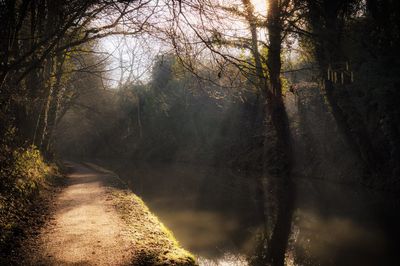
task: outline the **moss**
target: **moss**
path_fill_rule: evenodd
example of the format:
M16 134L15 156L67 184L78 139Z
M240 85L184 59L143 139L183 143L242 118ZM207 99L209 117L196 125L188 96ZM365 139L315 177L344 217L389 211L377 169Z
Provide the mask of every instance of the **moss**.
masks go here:
M134 259L133 265L196 265L194 256L189 252L183 249L175 238L171 231L167 229L165 225L153 214L150 211L143 201L137 196L127 189L121 190L111 189L111 192L114 197L114 205L124 221L128 224L134 241L134 245L137 249Z
M114 205L124 221L128 224L134 241L134 245L137 249L134 260L133 265L192 265L196 265L194 256L189 252L180 247L172 232L153 214L150 211L143 201L137 196L127 189L122 190L113 188L110 188L110 191L113 196Z
M145 265L160 265L192 266L197 265L195 258L191 253L182 248L170 230L151 212L142 199L133 193L115 173L91 163L85 163L90 167L98 171L105 173L111 177L107 179L107 188L113 204L121 218L128 226L135 250L132 265L138 266Z

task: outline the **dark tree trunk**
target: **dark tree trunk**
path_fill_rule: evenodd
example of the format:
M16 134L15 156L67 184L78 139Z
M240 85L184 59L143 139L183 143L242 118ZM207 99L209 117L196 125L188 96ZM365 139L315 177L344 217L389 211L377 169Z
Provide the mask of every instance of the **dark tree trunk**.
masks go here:
M254 262L257 265L284 265L285 254L291 230L291 226L294 200L294 191L291 178L292 160L292 154L291 137L288 119L282 96L281 77L280 78L281 68L282 26L280 1L270 0L269 5L268 20L269 48L267 61L268 67L268 78L269 82L267 84L267 75L264 71L262 64L261 56L258 49L257 28L252 6L249 1L243 1L246 9L247 16L246 18L249 24L252 37L252 51L255 62L255 70L262 98L263 98L260 112L263 116L260 126L264 137L262 143L263 148L262 165L263 173L259 178L258 183L260 187L260 193L262 200L262 208L265 218L265 237L268 245L268 249L260 252L266 252L266 259L261 256Z
M52 80L53 70L53 66L55 61L52 54L49 54L46 59L42 64L43 68L42 76L39 83L38 92L32 96L38 100L34 109L40 109L34 135L33 143L44 152L47 152L44 144L47 132L48 122L52 120L49 116L50 108L52 100L52 94L54 89ZM60 3L56 1L43 1L38 4L36 14L37 12L37 22L34 28L32 27L33 33L36 29L41 37L42 38L49 38L53 30L54 25L58 22L59 18L58 17L59 12L58 8ZM55 75L58 75L57 71Z
M272 232L269 242L268 249L268 262L273 266L284 265L284 261L289 237L290 237L292 217L294 205L294 188L291 177L291 171L293 163L292 154L291 137L288 119L284 104L280 96L270 99L267 105L266 126L266 132L267 136L264 143L264 173L266 174L267 190L270 194L268 198L270 206L269 209L269 215L273 220L271 224Z
M282 96L281 73L282 22L281 13L282 6L280 6L281 2L276 0L270 0L267 25L269 36L269 48L267 61L271 94L268 95L267 102L267 126L270 125L270 129L266 130L273 130L276 140L272 148L270 139L265 139L265 153L264 151L265 170L268 174L276 202L275 214L275 223L268 248L269 262L273 265L284 265L286 251L290 235L294 203L294 188L292 183L291 174L293 164L292 143L289 122Z

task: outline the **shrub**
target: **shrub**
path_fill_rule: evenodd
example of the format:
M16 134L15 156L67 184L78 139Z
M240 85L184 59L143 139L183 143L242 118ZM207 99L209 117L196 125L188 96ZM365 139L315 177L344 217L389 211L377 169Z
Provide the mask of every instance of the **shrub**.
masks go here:
M44 160L39 150L34 145L23 148L14 148L3 141L0 146L0 154L2 159L0 163L0 250L0 254L8 245L9 239L15 234L22 231L22 221L28 219L27 214L33 198L38 194L39 189L45 182L47 176L53 175L53 171L54 167L49 166Z
M33 145L25 149L21 148L14 150L13 154L14 160L14 165L12 171L12 173L15 178L15 183L14 188L20 193L28 195L37 189L38 185L44 181L46 176L50 173L51 168L45 163L40 151Z

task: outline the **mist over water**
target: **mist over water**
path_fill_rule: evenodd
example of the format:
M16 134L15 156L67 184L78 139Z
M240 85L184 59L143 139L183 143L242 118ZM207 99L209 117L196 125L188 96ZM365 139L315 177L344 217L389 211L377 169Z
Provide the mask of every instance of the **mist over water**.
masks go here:
M147 163L122 160L100 161L105 165L116 172L136 194L140 196L165 225L170 228L181 245L198 256L201 265L248 265L250 256L253 256L262 230L262 220L258 203L255 178L229 169L221 169L181 163ZM299 178L296 181L296 206L292 224L292 229L286 259L287 265L380 265L394 265L398 258L396 249L399 232L397 225L400 221L398 200L385 194L358 187L317 180L307 180Z

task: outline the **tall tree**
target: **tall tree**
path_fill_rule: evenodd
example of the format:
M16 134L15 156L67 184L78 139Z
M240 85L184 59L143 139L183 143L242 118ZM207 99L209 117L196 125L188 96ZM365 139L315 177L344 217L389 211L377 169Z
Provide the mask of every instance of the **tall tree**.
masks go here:
M268 246L266 259L260 256L260 260L254 262L260 265L270 264L275 265L284 265L284 260L291 227L291 221L293 209L293 187L291 177L293 162L291 134L287 115L283 100L281 80L281 62L282 44L285 37L285 21L291 12L290 11L294 6L292 1L284 1L272 0L268 1L268 13L263 19L256 15L253 3L249 0L242 0L240 5L226 6L203 0L195 10L200 17L201 25L197 26L185 16L185 7L179 6L179 11L173 14L182 14L184 20L199 38L213 54L221 57L236 66L241 70L246 69L249 81L253 82L260 93L258 116L262 119L256 119L255 130L263 136L257 148L262 150L262 156L261 160L263 172L259 179L263 205L262 210L265 214L265 235ZM204 19L212 17L216 19L221 17L215 9L215 5L218 10L227 12L244 20L248 28L248 36L232 36L228 29L224 33L218 24L214 27L207 24ZM242 60L229 50L221 50L220 46L249 49L254 63ZM267 29L267 42L259 40L260 28ZM174 43L185 41L177 33L172 36ZM262 54L261 48L266 47L267 53ZM177 30L183 32L179 25ZM186 51L192 49L180 49ZM194 6L188 4L189 8Z

